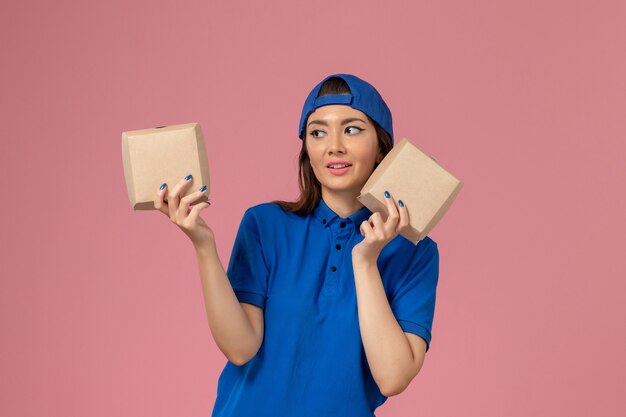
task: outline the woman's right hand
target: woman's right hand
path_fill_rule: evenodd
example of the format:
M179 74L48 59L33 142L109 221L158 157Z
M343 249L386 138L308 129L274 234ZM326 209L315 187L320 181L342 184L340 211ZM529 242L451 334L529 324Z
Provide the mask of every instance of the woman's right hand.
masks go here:
M202 201L192 206L192 203L204 197L204 200L208 200L205 194L206 189L202 191L200 189L180 199L180 194L190 186L191 180L191 176L189 175L178 182L171 190L168 185L157 191L154 201L155 208L165 214L174 223L189 237L196 248L204 246L208 244L214 244L214 234L211 229L199 215L200 211L209 206L210 202L206 201ZM189 181L185 179L189 177Z

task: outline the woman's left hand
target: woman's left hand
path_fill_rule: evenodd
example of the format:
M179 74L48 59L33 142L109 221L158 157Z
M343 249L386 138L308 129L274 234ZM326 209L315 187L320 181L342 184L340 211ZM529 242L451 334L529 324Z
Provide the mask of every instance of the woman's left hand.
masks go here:
M379 211L372 214L368 220L361 223L360 228L360 232L364 237L363 241L356 245L352 250L352 257L358 256L371 261L376 260L384 247L409 225L409 216L408 211L405 205L396 204L392 196L386 197L387 203L387 210L389 214L387 220L383 222L382 217Z

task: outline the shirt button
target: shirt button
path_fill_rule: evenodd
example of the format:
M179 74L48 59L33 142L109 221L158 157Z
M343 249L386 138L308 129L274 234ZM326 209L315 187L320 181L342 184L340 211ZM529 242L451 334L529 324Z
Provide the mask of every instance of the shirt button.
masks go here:
M331 271L334 271L332 272L336 271L336 267L335 266L332 266L330 267Z
M346 225L346 223L345 222L341 222L340 225L340 227L344 228Z
M341 245L339 244L337 244L336 247L337 250L340 250L341 249Z
M326 219L323 219L322 222L324 224L326 224Z

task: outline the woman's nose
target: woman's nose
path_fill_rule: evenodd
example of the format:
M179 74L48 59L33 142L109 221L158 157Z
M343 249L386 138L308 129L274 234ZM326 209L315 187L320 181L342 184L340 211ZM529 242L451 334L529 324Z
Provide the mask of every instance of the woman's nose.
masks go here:
M330 134L330 148L334 150L344 150L344 139L342 133L337 131L335 131Z

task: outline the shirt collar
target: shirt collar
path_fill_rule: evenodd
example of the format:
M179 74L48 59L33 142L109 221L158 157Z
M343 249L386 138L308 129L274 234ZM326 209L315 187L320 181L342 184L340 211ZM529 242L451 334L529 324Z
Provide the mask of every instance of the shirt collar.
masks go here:
M342 218L331 209L321 197L313 212L314 216L326 227L330 225L335 221L352 221L357 228L360 227L360 224L371 216L372 212L365 206L346 218Z

